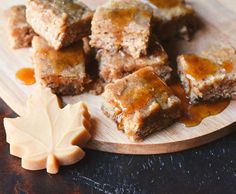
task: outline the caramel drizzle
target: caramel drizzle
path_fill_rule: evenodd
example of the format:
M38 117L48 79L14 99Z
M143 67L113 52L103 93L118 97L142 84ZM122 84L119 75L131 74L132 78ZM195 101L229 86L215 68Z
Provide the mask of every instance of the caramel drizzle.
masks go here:
M216 115L220 113L226 109L230 103L229 99L222 100L215 102L202 102L198 104L194 105L190 104L185 92L181 84L179 83L172 85L171 87L176 95L181 99L182 105L182 115L180 119L179 118L179 122L185 124L186 127L193 127L199 125L202 121L204 119L210 116Z
M188 54L190 55L185 55L183 56L185 61L184 68L185 74L186 74L188 78L198 80L203 80L207 78L208 76L213 75L219 71L223 68L227 73L231 73L232 72L234 67L233 66L232 62L228 61L225 61L220 64L214 62L208 59L204 58L194 55Z

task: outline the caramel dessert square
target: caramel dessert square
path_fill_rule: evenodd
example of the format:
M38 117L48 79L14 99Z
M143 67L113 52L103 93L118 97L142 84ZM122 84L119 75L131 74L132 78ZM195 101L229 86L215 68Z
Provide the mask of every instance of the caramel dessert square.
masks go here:
M129 0L111 0L96 9L92 22L92 32L90 44L95 48L107 50L111 52L115 53L119 50L124 50L128 54L135 58L139 58L142 54L145 55L147 50L150 33L150 29L152 16L152 10L150 6L137 0L127 1Z
M26 10L26 7L23 5L17 5L10 8L7 13L8 17L8 24L10 36L10 41L11 47L15 49L24 48L30 47L32 42L33 36L35 36L36 35L33 30L31 26L27 23L25 14Z
M102 108L105 115L112 119L117 123L118 129L124 131L129 138L134 141L138 141L143 139L147 136L157 131L165 128L172 124L180 115L180 100L174 95L172 91L155 73L152 68L146 67L122 79L118 80L114 83L107 85L103 94L104 102Z
M93 16L93 12L84 4L81 2L69 0L27 0L27 7L26 14L27 20L31 25L36 33L37 33L41 36L46 40L47 40L50 46L57 50L61 48L69 45L73 43L90 34L91 22Z
M177 60L178 64L178 72L182 83L185 89L186 93L189 97L191 103L196 103L202 101L214 101L221 98L230 98L236 96L236 50L232 47L225 48L216 48L206 51L199 55L187 54L179 56Z
M107 83L112 82L136 71L144 67L152 67L159 77L164 81L166 81L170 79L172 70L168 64L168 57L162 46L157 42L153 42L149 47L148 50L148 55L136 59L129 55L121 51L117 53L111 53L108 51L100 49L97 54L97 58L99 62L100 73L100 77Z
M35 69L36 80L43 85L51 88L54 93L61 95L76 95L81 93L88 82L90 81L86 72L86 59L85 54L83 49L83 45L82 41L77 42L69 47L62 49L58 51L49 46L45 40L39 37L34 37L32 42L33 50L33 62Z
M148 3L152 6L153 10L153 18L154 30L158 37L160 39L164 40L172 38L176 36L178 36L188 40L196 29L197 27L197 20L193 8L184 1L186 0L143 0Z

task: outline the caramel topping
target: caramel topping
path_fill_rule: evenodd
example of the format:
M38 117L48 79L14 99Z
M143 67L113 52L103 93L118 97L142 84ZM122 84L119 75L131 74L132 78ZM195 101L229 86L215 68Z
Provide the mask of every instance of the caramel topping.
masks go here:
M77 65L85 61L85 57L82 44L80 42L71 46L58 51L57 51L52 48L46 48L40 49L40 50L36 52L41 55L47 56L47 60L49 60L49 63L52 64L55 71L55 73L60 74L63 70Z
M66 0L57 0L53 1L54 4L61 9L62 9L67 12L70 13L75 12L82 8L81 5L78 4L73 2L74 1Z
M230 100L223 100L216 102L208 102L200 103L196 105L192 105L190 104L188 99L187 98L184 90L180 83L178 83L176 84L171 86L171 87L174 91L175 94L181 99L182 105L182 116L179 121L182 123L184 123L186 127L191 127L199 125L202 121L204 119L210 116L216 115L220 113L227 108L230 103Z
M113 10L109 12L108 13L108 19L109 17L112 21L112 23L120 28L122 28L122 29L128 25L133 19L138 10L137 8L132 8L128 9L119 9Z
M227 73L231 73L233 71L234 67L232 62L228 61L224 61L222 65L223 65L223 67L226 71Z
M137 8L133 7L133 8L122 9L118 8L114 10L108 12L107 14L107 18L111 19L112 23L118 31L120 33L117 33L117 41L120 42L123 40L123 32L125 28L126 27L135 19L136 15L138 12L145 17L150 17L150 13L146 11L141 11Z
M163 83L154 72L145 69L137 72L136 72L135 76L136 76L133 81L135 85L136 86L128 87L121 93L117 94L116 98L119 105L122 109L122 110L125 114L129 114L134 113L134 111L142 109L154 98L157 100L160 105L161 106L166 103L167 103L168 98L171 93L171 90L166 86L164 82Z
M137 11L137 8L132 8L128 9L119 9L113 10L109 12L108 13L107 17L110 19L111 19L113 25L117 28L118 28L119 33L116 34L117 41L120 42L123 40L123 32L125 27L129 25L129 24L133 19L134 18Z
M184 67L185 73L191 76L191 78L195 79L196 80L202 80L206 78L211 75L215 74L218 71L219 67L220 66L207 59L203 58L193 55L184 55L184 56L186 62Z
M19 70L18 70L16 74L17 80L18 78L21 82L22 81L23 84L28 85L32 85L36 82L35 79L34 69L32 68L23 68Z
M149 0L149 2L150 2L156 6L156 7L165 9L170 8L176 7L182 4L182 0Z

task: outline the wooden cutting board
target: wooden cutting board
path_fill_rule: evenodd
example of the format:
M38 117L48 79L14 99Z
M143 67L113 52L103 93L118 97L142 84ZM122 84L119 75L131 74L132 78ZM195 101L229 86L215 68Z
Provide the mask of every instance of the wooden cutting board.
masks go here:
M157 133L147 138L144 142L138 143L131 143L124 134L116 129L116 125L110 120L104 116L100 110L101 98L93 95L83 94L84 95L73 97L67 97L63 99L66 103L75 103L81 100L85 101L88 105L93 119L93 137L88 146L89 148L109 152L129 154L152 154L174 152L198 146L207 143L223 136L231 132L235 127L226 127L236 121L236 101L232 101L228 108L220 114L215 116L209 117L196 127L186 128L183 124L177 123L167 129ZM191 0L190 2L197 12L203 23L203 27L198 31L193 40L189 42L183 41L173 42L166 46L171 56L186 52L196 52L207 48L213 44L231 44L236 46L236 1L232 0ZM31 66L30 53L30 49L12 50L9 46L6 29L6 20L3 12L11 5L25 2L18 0L11 1L5 0L1 0L0 9L0 96L14 111L20 115L24 113L27 97L36 86L24 86L15 78L15 74L18 69ZM83 0L93 8L105 1L103 0Z

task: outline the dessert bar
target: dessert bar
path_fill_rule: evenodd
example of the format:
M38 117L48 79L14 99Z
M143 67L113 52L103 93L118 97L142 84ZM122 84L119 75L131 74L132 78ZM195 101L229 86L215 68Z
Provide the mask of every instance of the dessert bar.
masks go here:
M166 81L170 79L172 70L168 64L168 57L162 46L157 42L152 42L149 47L147 55L136 59L129 55L121 51L117 53L111 53L108 51L100 49L97 54L97 58L99 62L100 73L100 77L106 82L112 82L138 70L142 68L147 66L152 67L157 74L162 80Z
M213 101L222 98L230 98L236 95L236 73L235 69L236 63L236 51L233 47L223 48L224 47L218 48L216 47L204 52L199 55L189 54L182 55L178 57L178 72L182 83L185 89L186 93L189 97L191 103L196 103L200 101Z
M86 59L85 54L83 49L83 45L82 41L77 42L69 47L57 51L53 48L49 46L45 40L40 37L34 37L32 44L33 48L33 54L32 58L35 69L36 80L43 85L51 88L54 93L61 95L74 95L79 94L83 91L86 84L90 81L86 72Z
M17 5L10 8L7 13L8 17L8 22L10 37L10 43L13 49L23 48L30 47L34 35L35 36L36 35L30 25L27 23L25 14L26 10L26 7L23 5Z
M92 32L90 44L95 48L102 49L115 53L120 50L122 50L128 54L135 58L139 58L143 54L145 56L148 45L150 33L150 29L152 16L152 10L150 6L137 0L112 0L97 8L94 14L92 22L92 26L91 30Z
M197 21L195 13L191 6L188 4L183 0L143 0L143 1L148 3L152 6L153 10L153 19L154 31L158 38L162 40L164 40L172 38L176 36L178 36L188 40L196 29L197 27Z
M90 34L91 22L93 16L93 12L84 4L81 2L70 0L27 0L27 8L26 13L27 21L30 23L34 30L36 32L46 40L47 40L50 46L57 50L61 48L69 45L77 41Z
M167 127L173 123L180 115L180 100L174 95L172 91L155 73L151 67L145 67L130 75L122 79L118 80L114 83L107 85L103 94L104 102L102 108L105 115L114 120L117 124L118 129L122 130L131 140L136 141L141 140L152 133Z

